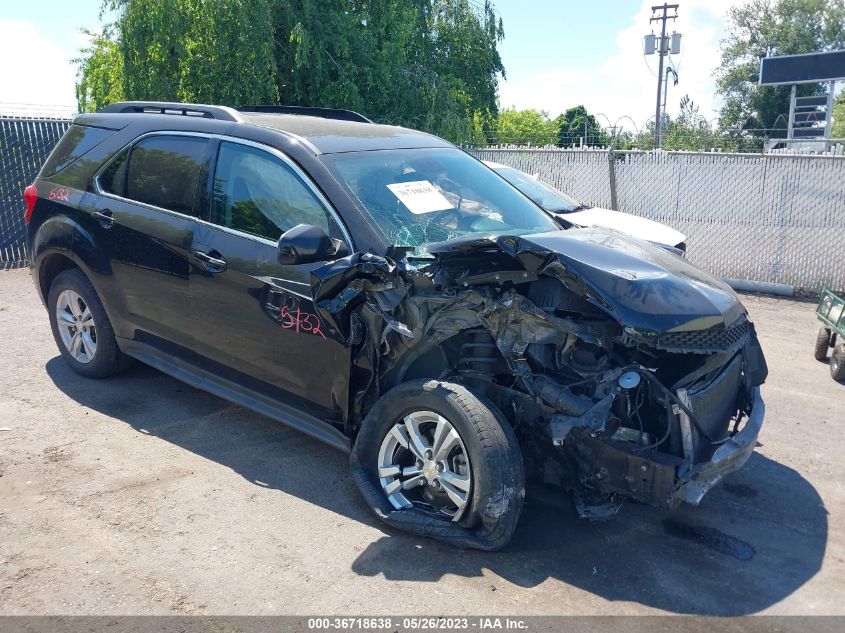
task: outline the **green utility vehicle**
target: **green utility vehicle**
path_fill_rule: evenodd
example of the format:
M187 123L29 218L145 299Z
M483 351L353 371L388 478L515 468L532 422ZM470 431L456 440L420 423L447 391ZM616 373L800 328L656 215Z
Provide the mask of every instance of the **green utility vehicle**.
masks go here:
M828 348L833 348L830 358L830 371L833 378L838 381L845 381L845 300L826 289L821 295L816 312L819 319L823 324L818 333L813 356L818 360L822 361L827 358ZM837 345L837 335L840 339Z

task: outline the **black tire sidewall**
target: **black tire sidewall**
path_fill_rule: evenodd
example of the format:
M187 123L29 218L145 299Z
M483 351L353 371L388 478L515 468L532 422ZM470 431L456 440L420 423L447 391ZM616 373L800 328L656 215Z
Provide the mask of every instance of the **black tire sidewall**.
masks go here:
M821 327L818 332L814 350L814 358L817 360L822 361L826 360L830 343L831 335L830 331L825 327Z
M59 351L75 372L88 377L105 377L121 371L122 356L117 344L111 325L104 308L96 292L87 277L78 268L62 271L55 279L49 290L47 304L51 329ZM59 294L67 289L77 292L91 311L94 321L97 337L97 348L92 361L88 363L81 363L74 358L66 347L59 334L56 312L56 307Z
M514 512L520 512L524 487L521 453L511 427L494 405L459 384L433 380L417 380L402 384L382 396L369 412L356 439L356 448L365 470L376 483L378 482L377 462L379 449L385 436L393 426L414 411L428 410L440 414L449 421L459 434L468 454L473 479L470 509L456 522L467 529L477 529L483 524L485 509L502 495L502 489L511 488L518 498L511 500ZM476 425L483 424L485 435L493 435L487 440L496 446L483 447ZM491 463L491 451L508 462L511 468L502 468L500 463Z

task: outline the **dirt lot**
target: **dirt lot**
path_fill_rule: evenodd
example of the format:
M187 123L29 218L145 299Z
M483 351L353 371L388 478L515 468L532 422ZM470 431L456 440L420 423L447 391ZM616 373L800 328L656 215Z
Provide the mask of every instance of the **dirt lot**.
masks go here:
M845 614L845 461L845 387L831 381L827 367L811 359L816 327L811 303L746 296L770 364L770 378L764 389L768 413L757 452L745 468L708 496L699 508L685 507L672 514L629 503L613 521L602 524L578 523L568 501L543 490L533 491L512 545L503 553L463 552L387 530L368 512L350 478L345 457L294 431L140 365L110 381L89 381L72 373L57 353L46 318L26 271L0 271L0 503L0 614L148 614L152 613L303 614L597 614L686 613L719 614Z

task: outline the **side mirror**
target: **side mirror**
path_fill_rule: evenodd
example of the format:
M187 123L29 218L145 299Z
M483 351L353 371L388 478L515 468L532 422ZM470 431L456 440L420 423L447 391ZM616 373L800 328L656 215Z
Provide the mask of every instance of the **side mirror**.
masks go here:
M282 234L278 242L277 262L281 265L291 265L325 261L350 255L349 250L342 241L330 238L321 228L313 225L299 224Z

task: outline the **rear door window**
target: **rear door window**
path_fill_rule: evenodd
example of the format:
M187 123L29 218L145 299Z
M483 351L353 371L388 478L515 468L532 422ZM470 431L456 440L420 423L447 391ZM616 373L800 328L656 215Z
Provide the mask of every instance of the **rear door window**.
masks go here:
M162 136L145 137L131 148L126 177L125 197L140 202L176 212L194 216L194 202L202 166L207 158L208 141L204 138L184 136Z
M105 192L120 196L124 196L126 168L127 167L129 150L126 149L113 159L101 174L98 179L100 188Z

